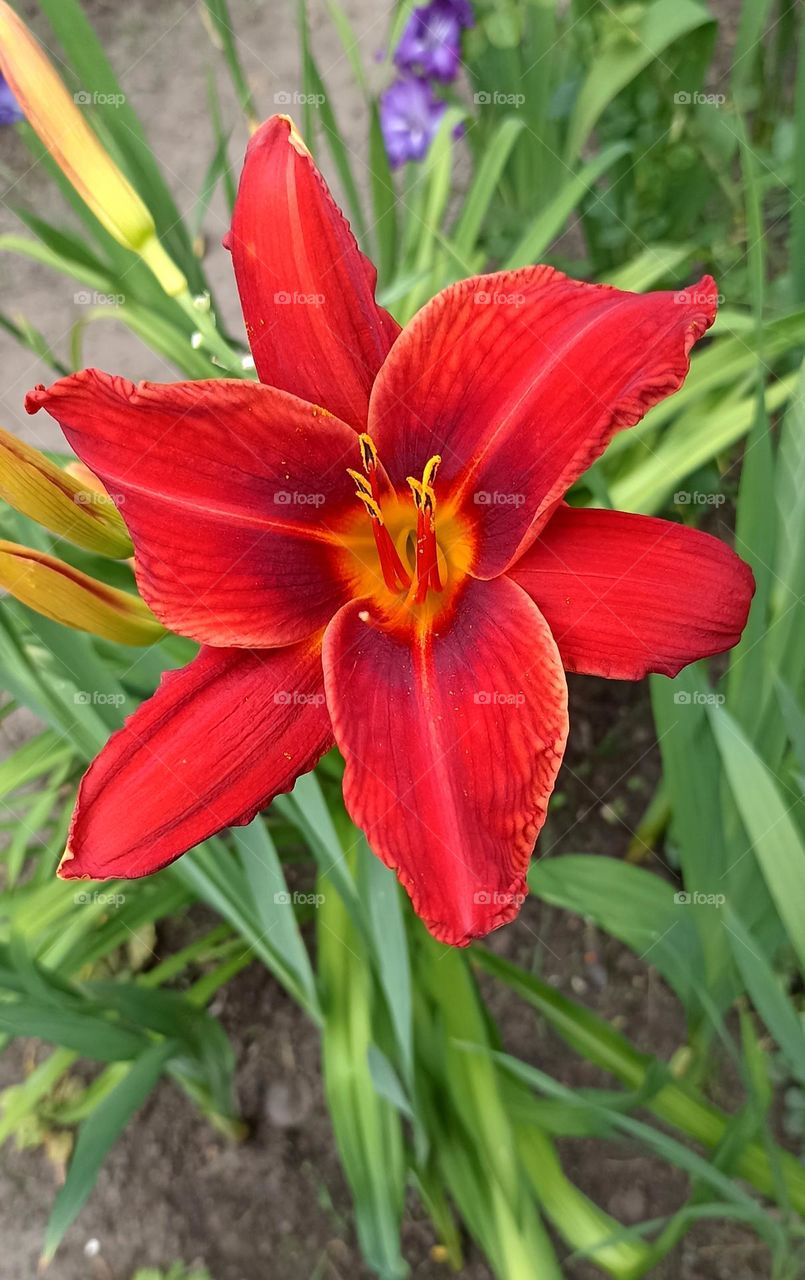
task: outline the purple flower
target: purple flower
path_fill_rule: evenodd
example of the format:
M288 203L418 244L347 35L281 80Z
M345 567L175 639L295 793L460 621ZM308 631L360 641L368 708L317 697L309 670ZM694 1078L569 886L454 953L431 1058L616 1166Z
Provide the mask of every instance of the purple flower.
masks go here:
M392 167L397 167L407 161L419 161L424 158L437 131L441 119L446 109L446 104L435 96L429 83L416 77L402 77L395 81L380 97L380 120L386 150Z
M446 81L454 80L459 70L461 32L463 28L473 26L474 18L469 0L434 0L428 5L414 10L406 26L394 56L394 61L400 69Z
M8 125L17 123L24 118L13 93L4 77L0 74L0 125Z

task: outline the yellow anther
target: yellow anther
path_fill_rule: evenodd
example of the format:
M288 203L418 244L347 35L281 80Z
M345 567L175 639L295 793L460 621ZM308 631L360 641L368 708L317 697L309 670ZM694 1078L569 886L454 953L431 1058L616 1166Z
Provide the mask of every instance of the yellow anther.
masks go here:
M407 482L412 492L415 504L418 510L422 507L424 499L423 488L422 483L409 475Z
M348 473L362 491L371 497L371 484L367 477L361 473L351 468L347 468Z
M422 483L423 489L427 489L431 486L437 470L442 460L441 455L437 454L430 458L426 464L423 472Z
M359 441L364 469L368 472L377 466L377 451L374 443L371 437L366 433L359 434Z
M371 495L360 489L356 491L356 497L362 501L368 510L370 515L382 525L383 521L381 510L379 505Z

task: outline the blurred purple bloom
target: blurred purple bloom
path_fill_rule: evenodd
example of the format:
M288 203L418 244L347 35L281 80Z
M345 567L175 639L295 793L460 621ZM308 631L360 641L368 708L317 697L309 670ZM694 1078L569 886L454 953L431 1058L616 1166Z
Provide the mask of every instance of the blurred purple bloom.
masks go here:
M24 117L12 92L4 77L0 74L0 125L10 125L21 121Z
M429 83L416 77L404 77L397 80L380 96L380 120L386 150L392 167L397 167L407 161L418 161L423 159L438 129L439 123L446 109L446 104L435 96Z
M432 0L431 4L414 10L404 31L394 56L395 64L403 70L445 81L452 81L459 72L461 29L475 25L470 0Z

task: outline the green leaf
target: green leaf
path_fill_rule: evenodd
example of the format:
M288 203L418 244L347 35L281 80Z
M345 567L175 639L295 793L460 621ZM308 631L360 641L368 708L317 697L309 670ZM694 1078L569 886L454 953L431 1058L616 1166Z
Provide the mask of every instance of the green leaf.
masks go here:
M497 125L488 145L485 149L466 196L452 236L452 240L457 254L468 259L475 249L482 224L497 193L500 180L514 145L524 129L524 122L520 117L510 116L505 118Z
M595 1101L588 1095L581 1095L554 1080L544 1072L507 1054L495 1053L492 1058L516 1078L528 1084L550 1098L602 1113L615 1129L636 1140L662 1159L678 1167L720 1193L727 1202L740 1206L755 1228L768 1239L779 1235L780 1228L732 1178L675 1139L644 1123Z
M247 78L243 70L238 53L236 36L227 0L204 0L206 11L209 17L212 32L223 54L239 105L249 125L254 127L259 121L259 117Z
M719 758L706 715L706 706L714 697L702 664L689 667L672 681L658 675L651 678L652 702L672 816L671 835L681 863L685 888L692 901L679 912L694 925L699 941L699 980L718 1008L723 1008L735 997L737 984L731 961L731 951L720 922L720 898L737 892L744 876L725 878L729 861L720 796L722 779ZM694 1012L689 1001L685 1001L689 1016ZM705 896L701 903L692 898L693 894Z
M569 1000L545 982L481 947L472 952L474 962L506 983L537 1010L560 1036L587 1060L613 1075L635 1093L640 1106L646 1106L663 1122L673 1125L697 1142L709 1147L717 1147L724 1139L731 1119L691 1089L670 1079L664 1065L639 1052L621 1035L591 1011ZM779 1176L783 1181L785 1194L801 1213L805 1213L805 1174L796 1159L776 1148L770 1154L756 1144L747 1144L736 1159L736 1172L765 1194L776 1198L779 1194Z
M327 891L317 913L317 934L325 1016L322 1044L325 1090L339 1152L353 1194L358 1235L367 1265L387 1280L400 1280L408 1272L399 1250L405 1179L400 1115L395 1105L375 1091L369 1060L373 1039L373 1003L372 972L363 937L353 925L343 899L336 893Z
M150 1047L143 1052L122 1080L98 1106L81 1127L65 1181L56 1198L47 1227L42 1262L49 1263L69 1227L78 1215L93 1189L101 1166L108 1152L131 1119L152 1092L176 1048L172 1041L164 1041Z
M55 1003L27 998L19 1002L0 1001L0 1031L16 1036L36 1036L50 1043L69 1048L92 1060L112 1062L136 1057L142 1051L146 1041L142 1035L113 1024L100 1016L60 1007Z
M798 829L791 815L792 799L783 797L779 783L772 775L743 731L722 706L709 707L711 721L735 804L751 841L750 849L735 849L736 860L754 854L801 963L805 966L805 912L801 909L805 899L805 849ZM794 804L801 802L797 795Z
M701 979L702 956L695 924L695 909L686 909L676 901L673 887L657 875L620 861L598 855L564 855L532 863L528 879L532 891L548 902L593 920L610 934L624 942L645 963L656 967L675 989L687 1007L692 1002L695 990Z
M517 1126L517 1139L522 1161L545 1213L577 1255L582 1254L616 1277L631 1277L644 1271L651 1262L650 1249L635 1235L630 1239L618 1238L632 1234L602 1210L570 1181L563 1171L554 1143L532 1123ZM564 1105L552 1099L552 1105Z
M794 168L791 195L790 271L794 301L799 304L805 303L805 40L800 38L794 109L795 139L793 144Z
M307 979L298 972L293 961L289 961L273 931L266 932L254 903L249 879L220 839L211 839L184 857L170 872L191 888L198 896L233 925L259 958L316 1023L320 1017L317 1001L311 995L307 986Z
M73 757L73 750L60 735L52 730L46 730L25 742L0 763L0 797L6 796L11 792L51 771L55 768L69 763Z
M47 244L15 234L0 235L0 252L10 252L23 256L77 280L88 286L94 291L107 296L113 296L117 294L114 277L87 264L83 258L73 258L55 250Z
M370 111L369 160L369 176L372 199L373 233L377 251L376 255L379 287L383 287L390 281L397 265L398 226L397 215L398 201L393 177L383 139L377 104L372 102Z
M357 887L365 909L373 945L373 956L395 1034L405 1082L409 1089L413 1086L414 1062L411 979L408 948L396 877L370 850L363 836L356 833L358 861Z
M695 246L691 244L667 244L655 242L642 250L634 259L612 271L605 272L601 281L620 289L637 292L649 290L662 280L676 278L681 268L695 254Z
M722 405L708 406L706 400L694 405L663 437L647 459L612 481L610 491L612 505L617 509L650 514L659 510L680 483L694 471L731 447L749 431L756 417L756 402L753 395L734 403L727 401ZM794 389L796 379L791 375L774 383L765 393L766 412L773 414L786 404ZM683 406L682 392L666 401L672 410ZM657 420L649 414L644 421L645 430ZM701 430L702 416L707 413L707 432ZM718 353L727 355L722 346ZM627 437L632 433L624 432L621 438ZM632 442L641 439L636 435Z
M128 1022L176 1042L196 1062L218 1110L225 1114L232 1111L234 1055L229 1041L220 1023L203 1009L199 1008L178 992L153 989L141 984L119 981L100 981L87 984L87 992L97 1004L117 1013Z
M343 51L349 62L355 82L365 97L369 95L369 90L360 54L360 39L357 35L347 14L338 0L327 0L327 7L333 24L336 29Z
M273 807L285 814L309 843L317 862L320 876L325 884L329 882L348 907L353 924L361 930L365 929L364 912L353 881L346 868L345 854L315 772L299 777L290 795L277 797Z
M782 981L774 972L761 948L737 915L727 907L725 914L726 927L732 940L735 960L756 1010L780 1048L794 1077L805 1087L805 1031L799 1014L785 993Z
M576 207L581 198L612 165L630 151L626 142L618 142L608 147L581 168L578 173L570 177L548 203L537 214L505 261L502 269L511 270L537 261L562 230L569 216Z
M692 33L707 30L710 36L715 35L715 24L706 10L691 0L656 0L643 9L641 20L634 25L634 39L624 39L599 51L580 90L569 126L565 154L566 161L572 164L581 153L585 143L608 104L653 61L660 58L673 44Z
M805 505L801 499L805 488L805 365L804 361L782 425L776 463L776 473L774 485L778 524L776 541L777 555L771 591L771 610L767 649L776 672L793 690L801 690L805 681L805 647L802 643L802 600L805 595ZM779 763L779 756L768 756L773 763Z
M293 906L292 900L274 844L262 818L258 817L247 827L234 829L232 833L262 932L262 939L279 955L294 974L299 989L305 991L310 1007L317 1008L318 1002L315 982L307 950L302 940Z
M360 196L354 176L348 148L340 131L331 102L331 96L324 82L311 49L307 31L306 0L300 0L298 21L300 32L303 89L305 97L305 137L308 145L312 145L312 114L311 107L315 104L328 146L342 185L357 239L366 245L366 225Z

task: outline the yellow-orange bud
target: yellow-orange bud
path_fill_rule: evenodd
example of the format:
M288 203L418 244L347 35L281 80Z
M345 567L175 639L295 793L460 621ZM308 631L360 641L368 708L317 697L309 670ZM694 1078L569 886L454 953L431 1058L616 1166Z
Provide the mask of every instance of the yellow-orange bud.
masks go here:
M89 551L115 558L126 558L132 554L132 547L126 528L111 499L94 485L89 486L60 468L39 451L0 428L0 497L16 509L57 535Z
M167 294L177 296L187 289L186 279L165 251L158 238L152 216L140 197L106 151L87 122L39 44L25 24L5 0L0 0L0 69L29 123L70 182L107 231L121 244L139 255L149 266Z
M111 641L134 646L148 645L161 638L166 631L138 597L98 581L53 556L12 542L0 540L0 587L33 610L61 624L90 633Z

